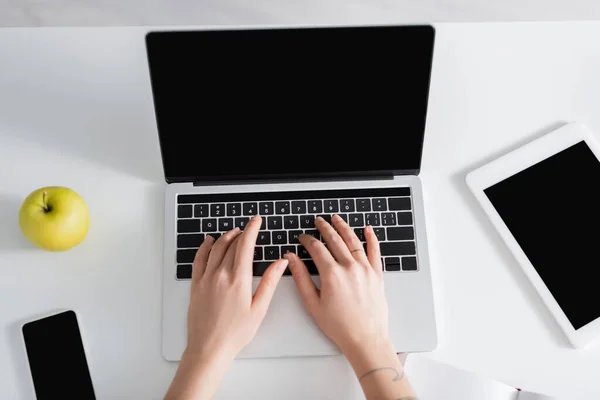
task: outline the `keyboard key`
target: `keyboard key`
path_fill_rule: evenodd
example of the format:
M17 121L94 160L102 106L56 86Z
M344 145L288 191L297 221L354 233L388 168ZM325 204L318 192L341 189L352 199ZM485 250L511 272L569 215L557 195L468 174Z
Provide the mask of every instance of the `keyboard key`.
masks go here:
M296 253L296 246L290 245L286 245L288 246L281 246L281 254L284 255L287 253Z
M320 233L318 230L306 230L305 229L304 234L309 235L314 237L318 240L322 239L321 238Z
M338 216L347 223L348 223L348 214L338 214Z
M178 220L177 223L177 232L182 233L196 232L200 232L200 220L198 219L185 219L183 220Z
M392 212L388 212L390 213L382 213L381 215L382 225L386 226L395 225L396 225L396 214Z
M197 249L179 249L181 250L177 250L176 259L178 264L179 263L193 263Z
M263 276L268 267L272 264L271 263L262 261L263 262L253 262L253 276Z
M227 204L227 216L236 217L241 215L241 203L231 203Z
M418 267L417 265L417 261L416 257L403 257L402 260L402 270L405 271L417 271Z
M371 204L370 199L357 199L356 201L356 205L357 211L361 211L365 212L367 211L371 211Z
M218 223L219 231L226 232L234 228L234 219L232 218L219 218Z
M275 230L282 229L283 225L282 224L282 217L280 216L269 216L271 217L267 217L267 225L269 230Z
M339 212L339 203L337 199L335 200L324 200L324 208L325 212L333 214Z
M178 212L177 214L178 218L191 218L193 213L193 209L191 205L179 205L178 208Z
M356 235L360 241L365 242L366 240L364 233L364 228L355 228L354 231Z
M381 256L388 256L411 255L415 255L416 253L415 242L384 242L380 243Z
M331 224L331 221L332 215L326 214L321 214L323 215L319 215L319 217L323 218L327 223Z
M263 259L263 248L259 246L256 246L254 249L254 261L259 261Z
M374 198L376 199L372 199L372 207L373 211L387 211L387 203L385 198Z
M277 246L268 246L264 248L264 259L267 260L276 260L280 258L280 248Z
M363 214L350 214L349 219L349 225L352 227L361 227L365 226L364 221Z
M299 227L299 221L298 216L294 215L289 215L291 216L287 216L283 217L284 221L284 228L287 229L298 229Z
M274 213L274 203L272 202L260 202L259 205L260 215L273 215Z
M181 234L177 236L177 248L197 248L201 245L204 240L204 234Z
M397 240L414 240L414 231L412 227L387 227L387 234L388 240L392 241Z
M225 216L225 205L223 204L212 204L211 203L210 208L211 217L218 217Z
M244 203L243 206L243 215L247 216L250 215L250 216L257 215L257 209L258 207L256 202L252 202L250 203Z
M308 259L310 260L305 260L304 262L310 275L318 275L318 270L316 266L316 265L312 259Z
M262 217L264 218L261 218L261 225L260 230L266 230L267 228L267 221L266 217Z
M272 240L273 244L287 244L287 236L288 236L286 231L274 231L272 234Z
M399 271L401 270L400 259L399 257L387 257L385 260L385 270L388 271Z
M177 265L176 278L182 280L186 280L191 279L192 275L192 264L179 264L181 265Z
M411 225L413 224L413 220L412 213L410 212L398 212L397 215L397 224L400 225Z
M376 236L379 241L386 241L385 228L374 228L374 232Z
M316 218L312 215L302 215L300 218L300 227L305 229L308 228L313 228L315 227L314 222L314 218Z
M215 241L220 238L221 234L221 233L214 232L212 233L208 233L207 236L211 236L213 237Z
M238 217L240 218L235 218L234 227L240 228L240 230L244 230L250 219L251 218L245 217Z
M302 259L309 259L311 258L310 255L304 246L300 245L298 246L297 247L297 255Z
M388 200L389 206L389 210L394 211L406 210L410 210L411 208L411 201L409 197L403 197L401 198L389 198Z
M381 225L380 224L380 214L378 213L370 213L366 214L366 225L377 226Z
M290 212L290 202L288 201L283 201L279 202L275 202L275 208L276 214L289 214Z
M300 230L293 230L288 232L288 242L291 244L298 244L299 242L299 237L303 232Z
M209 206L206 204L202 204L200 205L195 205L194 208L194 216L197 218L204 218L209 216Z
M322 213L323 209L323 205L321 200L309 200L308 203L308 212L312 214L315 214Z
M203 219L202 222L202 231L205 232L216 232L217 230L217 219L213 218L208 218L210 219Z
M260 231L258 234L256 243L259 245L267 245L271 244L271 233L268 231Z
M291 276L292 274L290 269L288 268L287 267L284 271L283 276Z
M305 214L306 212L306 202L304 201L292 201L291 203L292 213L295 214Z
M355 210L355 204L354 199L342 199L344 200L340 200L340 210L343 212L347 213L354 212Z

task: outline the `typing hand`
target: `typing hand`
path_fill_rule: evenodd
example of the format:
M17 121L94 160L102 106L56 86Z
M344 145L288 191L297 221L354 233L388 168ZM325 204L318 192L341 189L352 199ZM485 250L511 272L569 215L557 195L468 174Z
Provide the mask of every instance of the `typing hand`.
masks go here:
M237 228L224 234L215 242L209 234L196 255L193 266L190 303L188 313L188 340L186 353L228 360L232 359L252 340L265 316L276 287L289 261L281 259L273 262L263 276L254 296L252 294L252 264L257 236L261 226L262 217L256 216L248 224L243 233Z
M348 352L358 347L384 345L389 343L387 302L384 293L382 266L378 240L370 226L365 229L365 236L367 240L367 254L364 250L363 244L348 225L337 215L332 218L333 227L320 217L315 220L315 224L327 246L312 236L302 235L299 240L309 253L318 268L321 282L321 290L317 289L310 276L304 263L294 254L286 254L285 258L289 261L291 270L305 306L323 332L348 356Z

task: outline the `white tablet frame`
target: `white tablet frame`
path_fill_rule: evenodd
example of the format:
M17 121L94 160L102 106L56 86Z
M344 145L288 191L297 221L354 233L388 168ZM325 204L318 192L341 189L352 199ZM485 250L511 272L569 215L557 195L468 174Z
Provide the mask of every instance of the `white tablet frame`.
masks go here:
M562 329L571 343L576 348L580 348L600 339L600 317L576 330L570 322L561 308L550 292L486 195L484 190L549 157L579 142L584 140L596 157L600 160L600 148L592 132L581 123L570 123L495 160L467 174L466 179L467 184L523 270Z

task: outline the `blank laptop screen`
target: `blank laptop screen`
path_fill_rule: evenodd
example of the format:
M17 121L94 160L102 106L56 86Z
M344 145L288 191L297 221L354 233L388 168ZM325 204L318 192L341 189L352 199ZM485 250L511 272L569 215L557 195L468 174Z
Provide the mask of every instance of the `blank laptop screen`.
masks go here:
M434 38L434 28L425 26L404 27L317 28L168 32L151 32L146 39L155 109L166 178L170 181L230 179L253 176L335 174L370 171L417 171L420 166L427 107Z
M600 229L600 163L584 140L490 187L486 189L485 193L574 328L578 329L600 317L600 301L598 265L600 261L598 240Z

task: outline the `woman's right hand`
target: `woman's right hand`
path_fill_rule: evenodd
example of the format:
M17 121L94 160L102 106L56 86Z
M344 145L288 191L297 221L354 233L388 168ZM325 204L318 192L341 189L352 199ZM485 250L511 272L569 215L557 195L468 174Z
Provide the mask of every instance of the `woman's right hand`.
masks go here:
M364 232L367 242L367 252L354 232L342 218L336 215L332 219L332 226L320 217L316 218L315 224L327 246L312 236L302 235L299 240L312 257L319 271L321 286L320 291L316 288L303 261L294 254L285 255L305 306L323 332L346 354L357 347L385 345L389 344L388 319L388 305L385 297L381 258L378 240L371 226L366 227Z
M365 253L362 243L351 228L338 216L332 216L333 227L320 217L315 220L315 224L327 246L312 236L302 235L299 240L312 257L318 269L321 282L320 290L315 286L304 263L294 254L285 255L305 306L323 332L340 348L352 366L368 400L379 399L395 399L416 400L415 394L404 375L403 369L389 336L388 325L388 308L384 290L382 266L379 244L372 227L367 225L365 232L367 252Z

